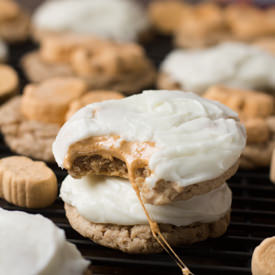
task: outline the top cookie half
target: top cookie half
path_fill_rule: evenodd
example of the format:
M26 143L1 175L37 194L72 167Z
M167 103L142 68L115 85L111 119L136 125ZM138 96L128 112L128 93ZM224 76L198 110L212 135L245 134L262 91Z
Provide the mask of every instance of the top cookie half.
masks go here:
M246 142L246 134L244 128L240 123L237 114L222 104L202 98L192 93L184 93L180 91L166 91L144 91L143 93L119 100L112 100L88 105L79 111L67 121L61 129L53 145L53 153L58 164L66 169L73 177L78 178L90 173L100 175L118 176L132 179L137 183L145 202L153 204L165 204L175 200L188 199L195 195L203 194L218 187L237 171L239 159Z

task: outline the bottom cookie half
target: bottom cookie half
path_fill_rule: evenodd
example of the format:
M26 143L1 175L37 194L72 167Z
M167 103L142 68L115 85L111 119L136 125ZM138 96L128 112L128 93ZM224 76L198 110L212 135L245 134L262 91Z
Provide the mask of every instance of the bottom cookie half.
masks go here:
M65 206L66 215L72 227L83 236L88 238L97 243L104 246L120 250L127 253L137 253L144 254L161 252L162 249L153 236L148 225L137 225L129 226L109 224L99 224L91 222L86 219L79 214L76 208L66 203ZM225 233L230 222L230 211L228 211L225 216L212 223L196 223L189 226L177 226L165 224L160 224L160 230L170 245L174 246L186 244L190 244L204 240L208 238L215 238L219 237Z

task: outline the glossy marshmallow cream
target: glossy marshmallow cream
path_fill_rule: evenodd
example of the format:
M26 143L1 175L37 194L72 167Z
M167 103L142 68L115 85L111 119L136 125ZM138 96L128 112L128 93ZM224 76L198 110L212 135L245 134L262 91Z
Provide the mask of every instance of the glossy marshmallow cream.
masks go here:
M90 262L83 259L76 246L66 241L64 231L55 226L52 221L40 215L33 215L18 211L8 211L0 208L0 274L18 275L25 274L33 274L46 275L50 274L61 275L83 275Z
M80 179L75 179L68 175L63 182L60 193L61 198L67 203L75 207L81 216L94 223L106 223L122 225L148 224L147 219L134 190L128 180L113 177L95 176L87 176ZM144 204L152 219L158 223L169 224L177 226L186 226L196 222L209 223L216 221L223 217L231 209L232 195L230 190L226 183L221 186L203 195L196 196L188 200L174 202L168 205L158 206ZM120 195L123 194L123 199Z

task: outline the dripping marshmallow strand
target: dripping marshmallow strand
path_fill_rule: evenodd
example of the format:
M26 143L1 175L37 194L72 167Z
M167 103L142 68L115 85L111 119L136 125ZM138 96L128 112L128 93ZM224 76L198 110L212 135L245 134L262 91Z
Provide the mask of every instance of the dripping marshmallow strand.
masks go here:
M146 13L140 5L134 1L124 0L57 0L53 1L47 1L38 8L34 14L33 19L33 25L39 30L51 31L56 32L68 31L81 34L94 35L105 38L109 38L118 41L133 41L137 40L140 34L148 29L149 23Z
M180 91L161 91L145 91L141 94L132 96L121 100L112 100L89 105L80 110L65 123L58 134L53 146L53 153L59 166L63 168L63 163L70 145L89 137L114 135L119 136L121 140L145 142L151 141L155 143L156 150L152 155L149 161L149 167L152 172L145 180L145 184L152 187L161 179L168 181L176 182L179 186L185 186L219 177L237 162L246 142L245 128L240 124L237 114L222 104L202 98L192 93L184 93Z

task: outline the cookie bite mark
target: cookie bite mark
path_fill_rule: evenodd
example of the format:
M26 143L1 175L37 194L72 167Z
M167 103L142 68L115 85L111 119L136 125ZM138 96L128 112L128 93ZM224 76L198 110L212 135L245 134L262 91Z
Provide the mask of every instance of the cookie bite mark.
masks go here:
M31 208L43 208L52 204L55 200L57 196L57 180L55 175L50 168L47 167L45 163L31 160L31 159L21 156L2 158L0 161L0 197L17 206Z
M66 114L68 109L71 102L86 92L87 88L85 83L81 80L77 78L72 77L68 78L56 78L50 79L40 84L30 84L25 87L22 98L21 111L25 118L29 120L34 120L46 123L60 124L64 123Z

